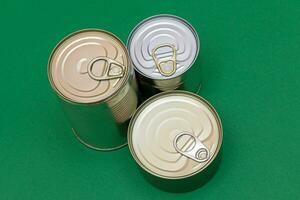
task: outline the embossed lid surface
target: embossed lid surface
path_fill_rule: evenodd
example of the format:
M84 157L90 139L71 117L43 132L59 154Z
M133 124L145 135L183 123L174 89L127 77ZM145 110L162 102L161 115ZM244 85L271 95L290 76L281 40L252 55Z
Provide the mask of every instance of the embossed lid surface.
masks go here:
M48 68L48 75L51 85L58 94L67 100L78 103L94 103L103 101L109 98L125 85L130 71L130 60L126 49L122 42L117 37L110 33L102 30L94 29L87 29L72 34L63 39L56 47L50 56Z
M139 23L130 34L127 45L130 56L135 68L140 74L153 79L170 79L179 76L189 69L197 58L200 47L200 44L198 36L193 26L183 19L172 15L158 15L146 19Z
M139 165L148 172L157 176L172 179L176 179L193 175L207 167L214 159L218 153L222 142L222 128L220 120L217 114L213 108L207 101L200 97L191 93L180 91L172 91L159 94L147 101L137 110L130 123L128 134L128 142L131 153Z

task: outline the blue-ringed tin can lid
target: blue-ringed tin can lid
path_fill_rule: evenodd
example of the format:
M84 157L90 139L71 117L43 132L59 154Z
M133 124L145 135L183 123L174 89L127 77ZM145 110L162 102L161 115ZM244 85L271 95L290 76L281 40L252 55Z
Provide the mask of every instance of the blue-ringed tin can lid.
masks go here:
M125 46L115 35L106 31L98 29L86 29L71 34L62 40L54 49L50 57L48 67L48 75L50 83L59 96L66 100L77 103L96 103L108 100L124 87L128 81L129 76L132 72L131 64L129 56Z
M131 154L140 167L154 176L166 179L183 179L200 173L211 164L219 153L222 142L223 135L221 122L215 109L205 100L201 97L192 93L181 91L174 91L170 92L164 92L154 96L149 99L140 106L131 120L128 131L128 143Z
M146 19L139 23L133 30L129 36L127 44L130 56L136 70L141 74L149 78L158 80L175 78L181 75L191 67L197 58L200 47L200 42L197 33L190 23L179 17L171 15L157 15Z

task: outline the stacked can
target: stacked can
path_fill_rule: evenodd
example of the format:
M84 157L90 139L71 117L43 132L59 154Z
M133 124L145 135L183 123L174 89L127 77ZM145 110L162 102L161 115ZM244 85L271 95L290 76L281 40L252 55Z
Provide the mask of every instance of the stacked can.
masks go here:
M54 49L50 57L48 67L48 76L52 87L59 97L68 118L75 134L80 141L89 147L99 150L110 150L122 147L127 144L126 135L126 124L134 112L137 106L137 100L134 75L129 56L125 46L117 37L110 33L102 30L93 29L89 29L73 33L62 40Z
M146 178L152 183L162 189L173 192L180 192L189 191L195 189L204 183L212 176L218 165L220 148L222 143L222 125L217 113L211 105L201 97L190 92L178 91L160 93L152 97L143 103L138 109L130 122L128 130L128 143L131 154L140 167Z
M158 15L146 19L139 23L133 30L129 36L127 44L127 47L135 69L139 75L137 76L141 92L143 96L148 97L159 92L177 89L184 89L184 74L192 66L196 59L200 48L200 44L198 36L193 26L183 19L172 15ZM200 79L196 79L196 85L200 88Z

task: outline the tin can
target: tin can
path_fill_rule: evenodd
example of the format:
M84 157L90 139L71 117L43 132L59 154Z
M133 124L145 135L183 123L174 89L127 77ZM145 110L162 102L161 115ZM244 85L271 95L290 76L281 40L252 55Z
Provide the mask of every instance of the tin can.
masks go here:
M127 47L135 69L138 73L139 88L146 97L162 91L167 91L177 89L187 89L184 84L186 77L184 76L194 63L196 61L200 47L200 42L197 33L190 23L179 17L171 15L157 15L144 20L137 25L130 34L127 43ZM200 79L195 79L193 85L197 85L197 88L193 88L189 91L195 92L200 86Z
M153 184L161 189L172 192L186 192L197 188L206 182L214 173L218 166L223 135L221 122L215 109L205 100L199 96L189 92L177 90L172 92L163 92L150 98L141 105L137 110L131 120L128 129L128 145L131 153L134 159L138 164L146 178Z
M89 147L98 150L111 150L119 148L127 144L126 130L129 120L136 109L137 105L137 97L136 93L134 73L128 53L124 44L113 34L103 30L93 29L87 29L73 33L62 40L54 49L49 59L48 68L48 77L52 87L58 96L67 117L77 138L84 144Z

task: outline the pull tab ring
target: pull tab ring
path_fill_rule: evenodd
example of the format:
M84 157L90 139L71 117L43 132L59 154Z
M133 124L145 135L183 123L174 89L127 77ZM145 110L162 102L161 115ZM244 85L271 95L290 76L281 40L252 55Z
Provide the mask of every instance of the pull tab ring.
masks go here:
M112 59L106 57L100 56L102 57L97 57L90 61L87 70L88 73L91 78L98 81L115 79L120 78L121 78L124 76L126 68L125 66ZM93 73L92 70L95 63L99 61L105 61L104 68L102 75L98 76ZM112 69L117 67L118 69L119 67L119 71L113 72Z
M210 154L208 149L207 148L195 135L188 132L182 132L176 136L173 141L173 145L176 151L181 154L197 162L201 162L200 163L207 161L210 157ZM190 136L193 140L194 145L192 148L192 149L184 151L178 147L178 145L179 139L183 136Z
M155 47L152 51L152 56L154 60L155 64L159 71L163 76L168 76L166 77L173 75L176 71L176 49L174 45L170 44L163 44ZM169 59L165 59L159 60L156 55L157 50L164 47L168 47L172 49L172 57ZM164 68L166 65L167 67L167 65L172 67L170 71L168 70L167 72Z

